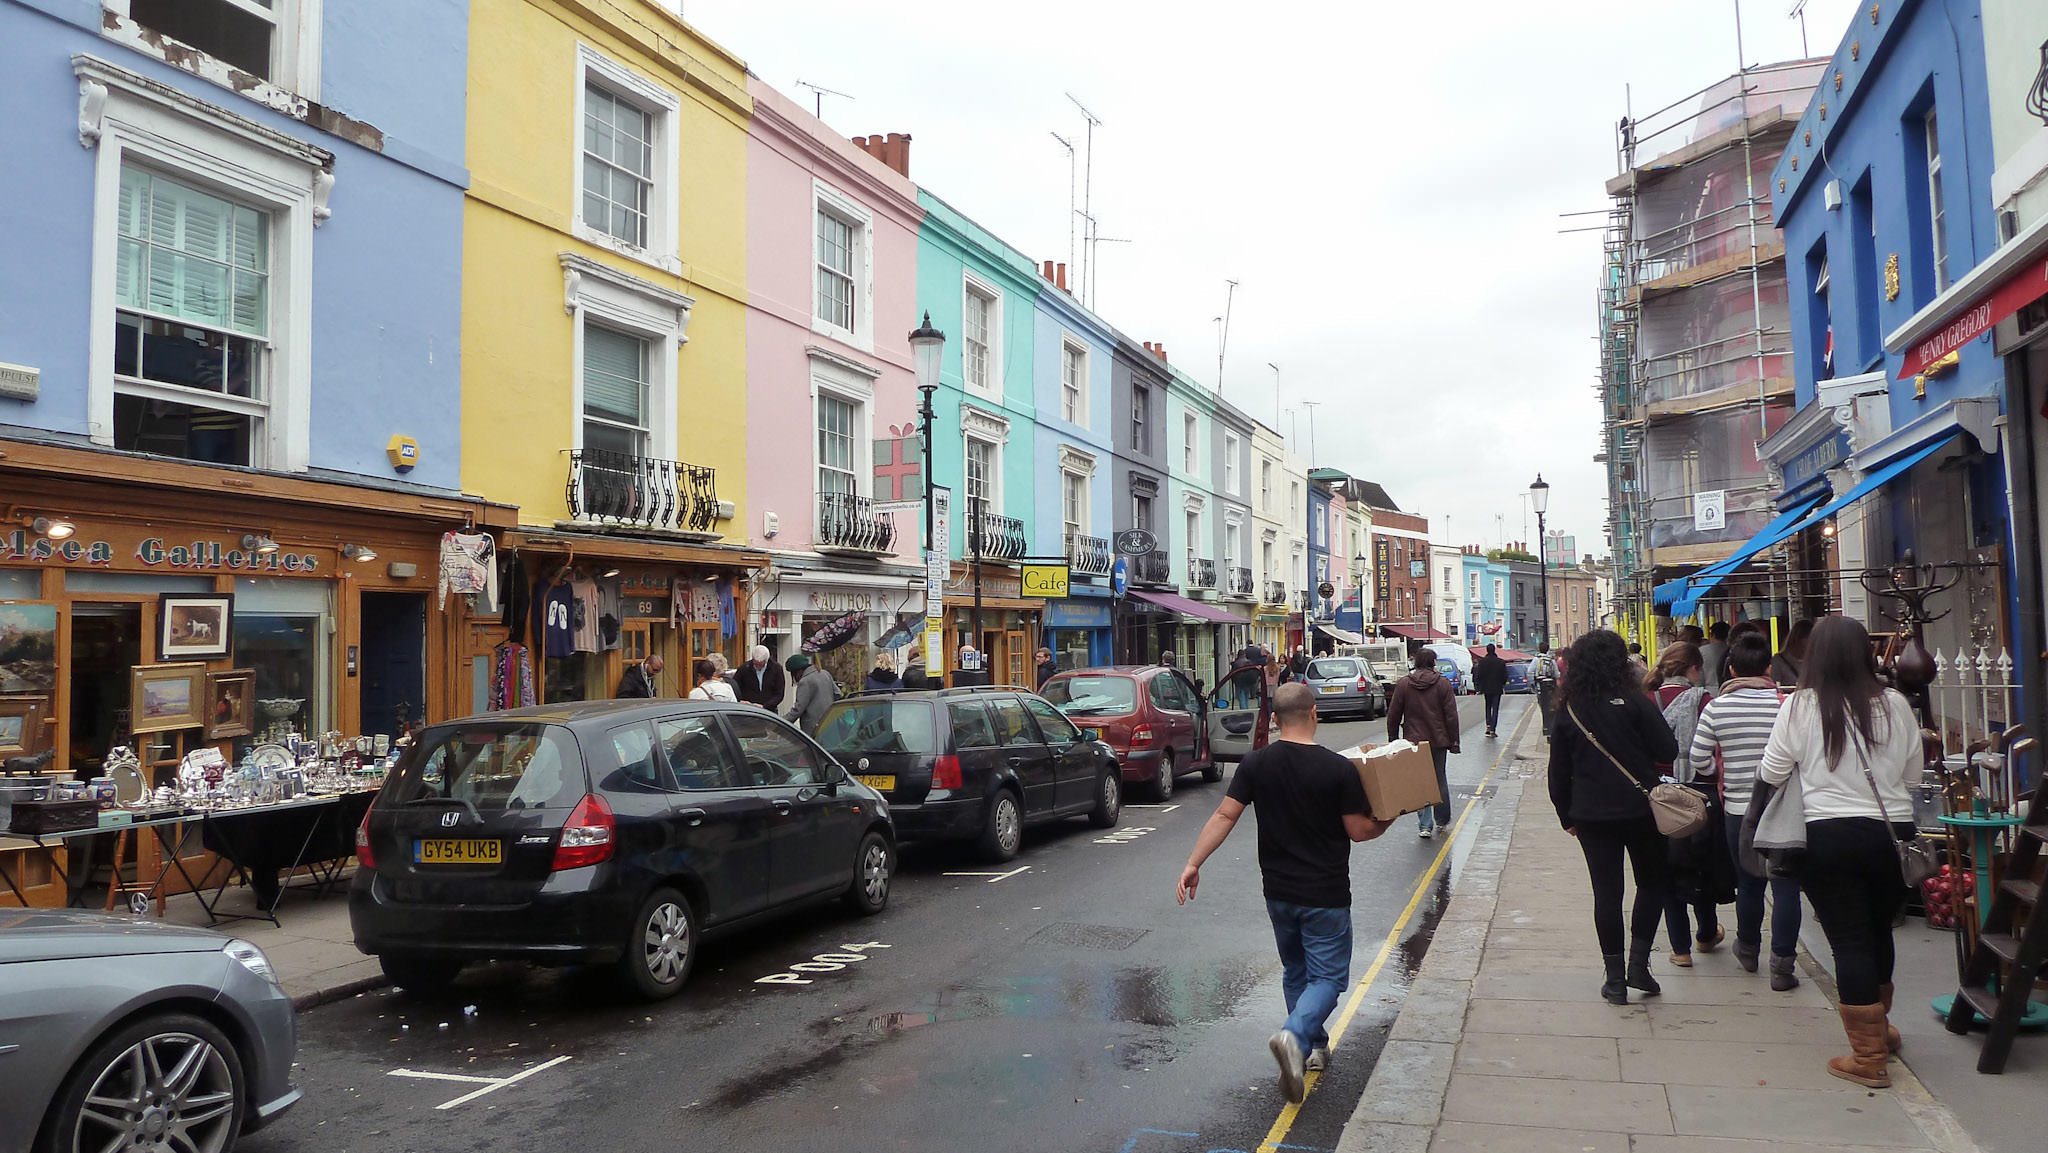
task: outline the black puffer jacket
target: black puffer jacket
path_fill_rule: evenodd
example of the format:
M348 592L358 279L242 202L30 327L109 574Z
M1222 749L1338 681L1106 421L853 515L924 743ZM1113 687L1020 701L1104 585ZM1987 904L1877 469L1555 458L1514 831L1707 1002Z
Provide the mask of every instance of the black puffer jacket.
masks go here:
M1623 764L1642 787L1630 783L1618 766L1591 741L1570 714L1560 707L1551 736L1549 791L1562 827L1571 828L1582 822L1626 820L1650 816L1650 808L1644 791L1659 783L1658 763L1671 763L1677 756L1677 741L1654 701L1643 693L1626 692L1623 696L1598 703L1590 709L1579 706L1579 718L1604 748Z

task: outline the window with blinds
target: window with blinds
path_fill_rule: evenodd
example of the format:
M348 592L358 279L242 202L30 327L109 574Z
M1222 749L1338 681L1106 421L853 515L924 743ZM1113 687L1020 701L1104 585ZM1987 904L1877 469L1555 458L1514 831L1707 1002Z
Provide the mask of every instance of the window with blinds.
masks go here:
M645 248L648 243L648 211L653 184L654 116L597 85L586 85L583 162L583 218L588 225L629 244Z
M647 456L650 377L648 349L645 340L586 322L583 337L583 448L635 457Z
M818 491L822 494L854 495L858 492L855 461L857 405L838 397L822 394L818 398L817 418L818 438Z
M850 331L856 329L854 244L857 230L853 224L821 207L816 211L817 257L817 318L824 323Z

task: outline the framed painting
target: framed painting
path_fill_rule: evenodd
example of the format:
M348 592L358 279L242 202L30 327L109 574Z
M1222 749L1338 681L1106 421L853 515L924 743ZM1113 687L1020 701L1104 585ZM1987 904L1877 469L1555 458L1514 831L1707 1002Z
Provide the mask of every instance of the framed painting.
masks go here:
M206 725L206 740L219 740L252 735L255 728L255 670L246 669L226 672L215 672L207 674L207 689L208 713Z
M44 696L0 696L0 758L31 757L42 751L45 737L44 719L48 710L49 698Z
M56 691L58 608L55 604L34 602L0 602L0 695L50 696Z
M158 616L159 638L158 654L161 661L198 661L226 659L232 651L233 594L182 594L164 593L160 599Z
M202 727L205 721L206 675L202 663L137 666L131 673L131 732L140 734Z

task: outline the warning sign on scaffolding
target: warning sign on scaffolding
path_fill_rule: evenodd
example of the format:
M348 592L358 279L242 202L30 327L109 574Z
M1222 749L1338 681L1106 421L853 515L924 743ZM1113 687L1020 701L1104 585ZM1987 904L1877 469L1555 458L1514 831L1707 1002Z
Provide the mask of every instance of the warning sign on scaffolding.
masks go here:
M1693 494L1693 513L1696 532L1717 532L1725 529L1725 489Z

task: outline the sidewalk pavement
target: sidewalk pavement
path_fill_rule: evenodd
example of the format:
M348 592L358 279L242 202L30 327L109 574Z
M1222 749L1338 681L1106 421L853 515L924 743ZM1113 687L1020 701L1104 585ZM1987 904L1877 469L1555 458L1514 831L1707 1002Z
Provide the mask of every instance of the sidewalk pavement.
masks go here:
M1821 967L1802 953L1802 984L1790 993L1771 993L1767 973L1744 974L1726 945L1712 953L1695 952L1692 971L1674 968L1662 938L1651 963L1664 994L1616 1008L1600 999L1601 961L1591 922L1590 886L1577 843L1559 828L1546 791L1547 746L1539 734L1526 738L1488 811L1378 1064L1338 1146L1339 1153L1460 1153L1495 1149L1523 1153L1724 1153L1981 1152L1950 1109L1935 1099L1902 1061L1891 1064L1892 1090L1874 1092L1830 1076L1824 1062L1848 1050ZM2012 1080L2003 1096L2008 1110L2036 1116L2037 1085ZM1922 990L1901 986L1901 1010L1923 1001Z
M388 984L376 960L357 951L350 928L345 883L329 894L315 897L290 889L277 909L278 927L262 920L232 921L215 926L220 932L251 942L265 951L285 990L300 1011ZM167 920L205 927L208 918L196 899L188 895L170 897L166 907ZM238 885L227 890L220 909L224 914L252 912L257 905L251 891Z

